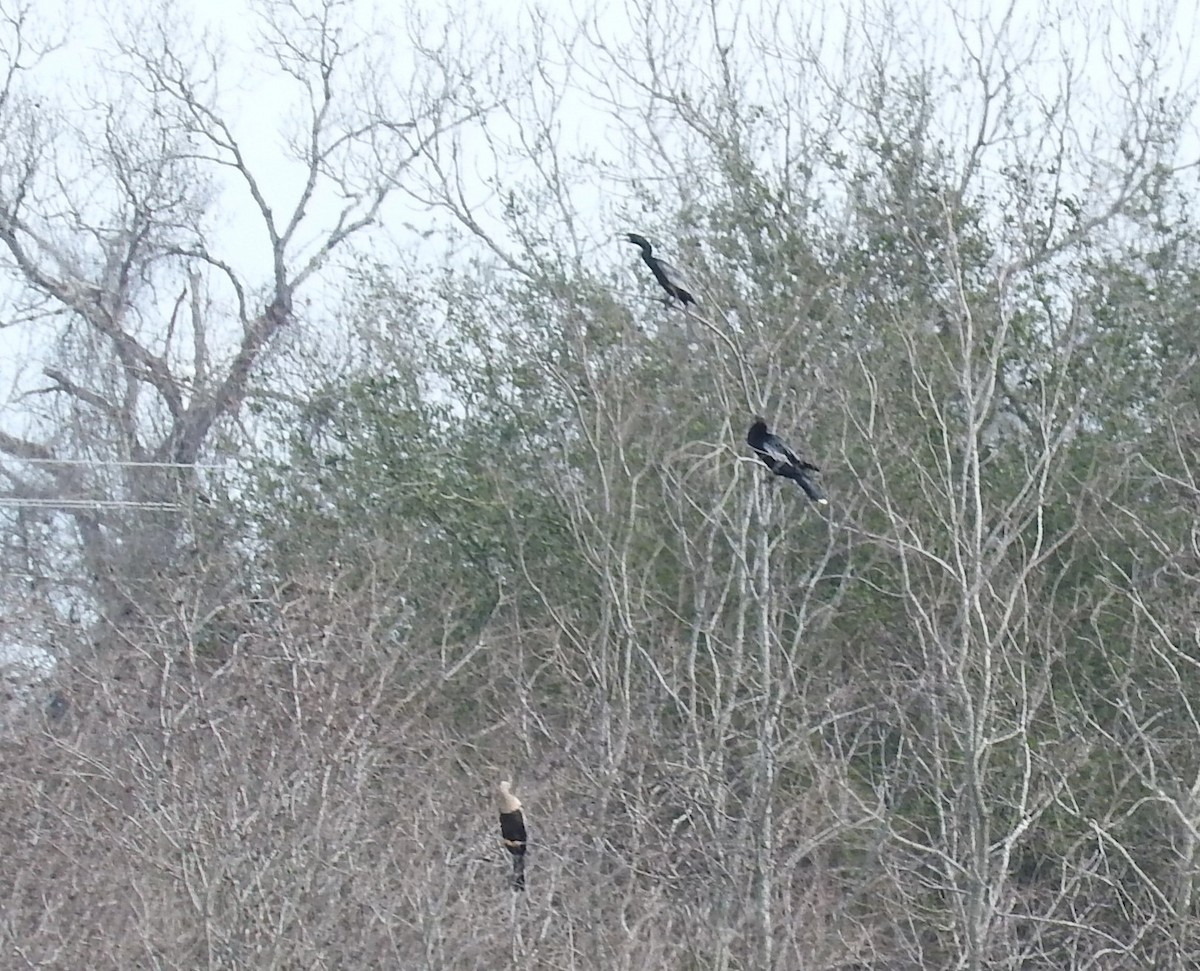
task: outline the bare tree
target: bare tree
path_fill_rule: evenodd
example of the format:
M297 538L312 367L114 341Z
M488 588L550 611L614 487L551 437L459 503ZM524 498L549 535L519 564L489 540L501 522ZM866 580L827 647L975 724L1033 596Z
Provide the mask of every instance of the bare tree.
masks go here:
M447 212L479 247L432 279L378 266L356 269L363 369L297 394L295 446L252 504L255 558L201 548L151 611L125 576L112 579L144 621L107 652L78 637L53 683L64 704L27 712L26 736L5 750L3 871L19 960L174 967L359 965L670 968L1185 967L1195 943L1197 644L1195 241L1173 135L1191 107L1168 94L1157 37L1087 67L1057 55L1068 24L1019 25L1015 7L974 18L955 11L937 49L912 49L922 8L887 3L836 30L785 7L736 17L717 3L643 4L622 37L612 21L567 25L540 14L522 40L535 70L481 144L496 152L484 185L465 139L414 142L408 128L370 131L418 155L394 186ZM161 317L191 336L202 319L210 390L235 366L236 346L218 365L216 314L190 310L196 292L243 328L273 326L255 361L299 315L293 286L333 236L291 234L263 179L250 188L254 151L206 114L202 70L182 69L151 44L127 63L191 139L174 161L213 176L189 182L187 212L242 185L271 255L285 238L282 289L269 258L260 293L184 219L158 225L171 288L131 272L131 292L165 293ZM97 400L69 417L118 443L127 372L120 338L78 323L63 344L110 356L112 388L59 364L47 402ZM186 439L192 398L181 392L179 426L152 373L194 374L196 357L151 341L113 318L152 358L132 409L144 457L169 459ZM702 277L695 308L661 307L608 242L625 227L664 238ZM761 468L743 441L756 411L809 450L832 501L820 508ZM513 894L488 791L516 777L530 830L526 892ZM293 82L306 39L342 43L322 17L266 34ZM604 110L605 138L578 149L563 137L580 106ZM309 212L324 186L363 219L370 205L319 166ZM1100 66L1115 83L1100 126L1086 85ZM236 308L292 294L282 325ZM34 548L45 526L27 517L17 538ZM58 268L23 228L16 241ZM218 440L229 412L218 412L203 441Z
M1008 960L1089 961L1154 952L1143 928L1075 918L1068 910L1099 887L1078 875L1093 866L1068 853L1048 864L1064 804L1084 793L1096 752L1058 696L1089 600L1064 603L1059 577L1086 570L1089 508L1110 496L1104 468L1082 465L1080 440L1121 385L1089 280L1092 253L1114 246L1158 205L1162 184L1196 161L1178 156L1180 123L1193 111L1193 87L1172 84L1160 25L1113 36L1128 49L1039 74L1032 67L1079 25L1051 19L1021 31L1014 9L952 19L956 40L913 59L899 39L905 21L921 12L885 4L890 30L849 17L841 44L780 8L760 30L742 30L714 4L644 5L621 37L592 22L571 36L568 76L516 123L545 181L508 206L499 227L469 205L463 183L444 170L441 204L518 276L562 304L503 321L504 333L527 336L525 320L552 320L545 371L572 418L560 441L562 466L590 474L561 480L559 498L594 574L598 610L584 623L532 579L562 631L565 666L597 692L595 760L618 780L644 728L639 676L661 687L664 707L696 732L708 787L693 797L714 819L736 818L716 842L736 848L725 884L745 906L727 926L755 927L757 967L782 960L778 927L780 775L811 770L818 750L783 699L797 696L830 714L819 736L845 743L845 758L825 775L841 811L800 838L801 847L875 827L870 882L897 932L865 928L863 947L897 963L978 968ZM617 197L611 218L664 220L704 280L700 308L663 317L630 300L630 320L579 305L612 261L589 254L600 234L584 231L555 127L582 85L617 118L626 140L595 169ZM810 588L788 592L771 504L752 506L720 475L691 494L680 469L715 469L740 437L733 416L764 409L823 433L845 475L844 537L809 548ZM824 566L845 577L872 571L871 590L900 614L834 641L839 622L816 607ZM815 643L851 656L852 677L875 689L875 699L795 675ZM689 630L671 627L646 584L688 551L687 587L668 598ZM724 701L698 718L696 657L718 655ZM671 480L655 504L690 501L669 526L645 508L648 488ZM545 242L557 231L569 261L549 262ZM619 797L637 805L640 788Z
M453 129L483 116L488 106L468 81L475 72L449 32L431 44L414 30L404 56L412 63L408 79L394 70L381 38L360 32L353 4L329 2L267 3L257 6L251 36L260 56L249 77L239 83L238 66L213 37L195 36L167 6L116 25L98 77L86 84L84 108L34 106L36 76L21 48L28 30L27 8L8 18L10 46L0 104L25 106L4 111L7 161L0 179L0 234L10 297L10 319L27 322L43 346L53 348L41 386L23 389L26 433L2 432L6 498L26 504L60 502L82 543L85 575L100 577L104 602L122 602L108 575L134 563L142 576L164 567L185 530L175 504L189 509L199 486L194 470L222 424L236 418L279 335L305 325L302 293L313 288L336 255L367 235L415 160ZM235 92L262 86L276 100L282 151L239 119ZM105 507L111 499L128 504L123 511ZM219 224L237 213L232 233ZM27 573L46 566L30 559Z

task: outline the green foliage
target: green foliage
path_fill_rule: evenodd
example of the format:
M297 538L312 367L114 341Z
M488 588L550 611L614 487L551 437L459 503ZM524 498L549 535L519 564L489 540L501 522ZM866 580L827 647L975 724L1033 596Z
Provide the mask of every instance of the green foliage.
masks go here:
M928 928L986 902L1011 877L1035 922L1059 920L1038 898L1067 872L1088 871L1084 893L1100 893L1086 820L1112 818L1112 837L1138 849L1111 858L1112 879L1170 879L1170 864L1144 841L1171 831L1170 814L1141 810L1145 772L1121 745L1137 743L1153 764L1195 771L1187 700L1200 687L1182 656L1195 569L1180 565L1193 532L1194 505L1173 503L1169 482L1188 483L1192 461L1163 420L1194 388L1195 239L1182 217L1169 218L1164 185L1128 211L1134 230L1119 247L1086 220L1081 204L1033 159L1008 169L991 193L963 176L962 162L935 129L931 79L921 74L867 85L881 124L852 159L823 148L841 183L841 209L761 162L754 119L711 150L716 176L679 207L677 240L706 284L695 314L618 294L604 275L555 258L543 235L530 242L517 272L496 274L478 265L441 273L416 297L378 266L359 274L361 319L385 322L395 347L373 343L363 365L315 390L288 428L287 460L259 476L259 533L269 567L283 573L323 557L351 563L361 548L392 562L408 603L438 614L441 645L487 639L499 648L472 680L445 687L445 724L469 735L517 696L548 737L588 737L587 760L641 778L663 757L692 781L676 783L698 805L722 804L710 823L717 838L769 822L763 807L813 803L811 826L831 825L830 855L917 872L904 906ZM742 443L750 414L764 412L822 464L833 501L827 516L752 460ZM536 226L537 195L510 194L505 219L524 233ZM878 846L846 820L877 812ZM351 568L339 575L360 593L375 573ZM841 800L838 818L815 794L826 787Z

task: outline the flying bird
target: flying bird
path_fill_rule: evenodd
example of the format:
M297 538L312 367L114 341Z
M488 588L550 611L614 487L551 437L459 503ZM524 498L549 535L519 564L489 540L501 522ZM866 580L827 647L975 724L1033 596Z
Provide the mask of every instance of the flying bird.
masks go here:
M626 239L640 247L642 259L650 269L658 282L668 294L672 300L677 299L685 306L696 302L691 292L685 288L683 275L670 264L652 255L652 247L648 240L638 234L628 233Z
M525 887L524 871L527 835L520 801L511 791L511 781L502 781L499 785L499 814L502 842L513 858L513 869L512 884L514 891L523 891Z
M802 460L776 435L768 431L766 423L761 417L756 417L748 432L747 442L766 466L774 473L794 480L812 501L824 505L829 502L812 480L809 473L820 472L818 467Z

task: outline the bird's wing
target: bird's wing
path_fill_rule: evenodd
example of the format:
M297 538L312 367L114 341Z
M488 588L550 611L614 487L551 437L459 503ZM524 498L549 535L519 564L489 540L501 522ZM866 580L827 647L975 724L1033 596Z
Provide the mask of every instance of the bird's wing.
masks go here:
M772 433L767 433L762 443L762 450L779 462L800 466L800 460L796 455L779 437Z
M774 472L780 465L779 461L769 453L759 446L751 446L758 457L768 469Z
M666 261L656 257L659 265L664 273L674 285L681 287L690 291L692 287L686 274L682 273L676 266Z

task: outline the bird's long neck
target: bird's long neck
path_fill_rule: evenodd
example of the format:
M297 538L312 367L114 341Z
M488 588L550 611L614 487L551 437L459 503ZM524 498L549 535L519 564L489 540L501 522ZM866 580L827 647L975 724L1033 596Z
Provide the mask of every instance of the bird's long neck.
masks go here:
M499 795L500 813L509 814L519 811L521 808L521 802L511 791L511 784L507 782L502 782L499 787Z

